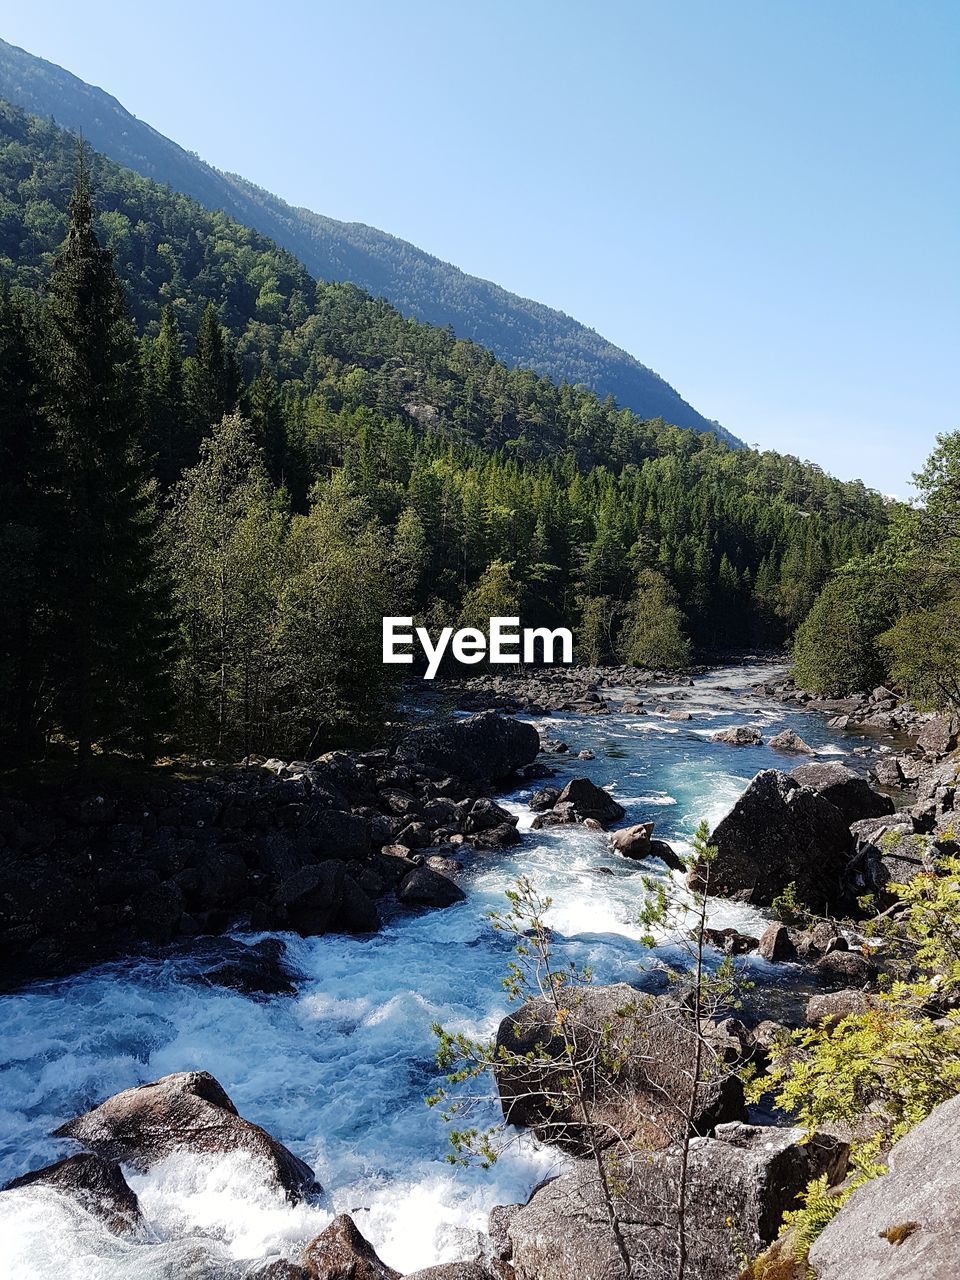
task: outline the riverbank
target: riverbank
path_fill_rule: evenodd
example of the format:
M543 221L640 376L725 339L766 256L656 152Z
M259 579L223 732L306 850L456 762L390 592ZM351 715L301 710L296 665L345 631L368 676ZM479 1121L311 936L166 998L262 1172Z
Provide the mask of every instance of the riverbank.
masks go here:
M13 1178L77 1151L74 1144L48 1134L118 1092L173 1073L209 1071L244 1118L260 1126L314 1172L325 1196L293 1205L241 1161L177 1152L127 1176L149 1230L148 1240L119 1240L65 1199L25 1188L0 1196L0 1257L12 1277L72 1278L70 1257L94 1258L110 1280L240 1280L269 1265L300 1267L306 1244L331 1227L334 1213L348 1213L382 1259L407 1276L424 1267L473 1258L489 1280L494 1206L524 1204L543 1177L569 1169L564 1158L523 1132L494 1170L457 1171L446 1164L448 1134L422 1101L435 1087L433 1022L475 1037L494 1033L507 1008L499 982L511 955L508 942L491 931L487 917L521 873L554 901L548 919L558 964L591 965L598 984L638 983L656 991L663 964L675 956L669 936L648 952L637 916L649 877L682 896L681 878L657 859L624 857L604 833L578 820L532 829L539 811L529 805L544 783L528 776L507 784L494 801L507 815L513 842L489 849L479 840L411 850L413 857L450 859L442 871L463 895L442 910L403 906L392 892L375 902L382 921L377 933L300 935L288 928L221 939L189 936L3 998L6 1039L0 1060L0 1177ZM830 727L821 712L751 691L761 673L748 665L649 689L603 686L606 715L557 710L532 721L547 749L533 764L555 771L545 783L561 794L576 778L586 778L623 809L623 828L655 822L653 835L683 854L701 817L716 829L758 772L791 770L805 759L848 762L862 773L888 756L884 743ZM755 948L739 957L758 994L746 1027L755 1044L763 1021L802 1022L811 985L826 994L844 984L782 959ZM713 899L709 922L719 941L710 963L720 963L720 938L761 938L772 923L768 908L733 899ZM383 793L407 790L380 770L405 767L435 787L435 763L409 764L393 756L363 762ZM708 1167L726 1155L729 1170L751 1144L730 1131L704 1149ZM266 794L298 782L295 764L252 767ZM788 730L804 740L814 755L797 758L769 746ZM736 746L715 736L740 725L754 728L760 740ZM494 1097L480 1109L478 1123L496 1123L500 1109ZM513 1235L531 1242L540 1229L530 1214ZM466 788L471 805L489 798L479 778ZM257 845L290 830L281 823L256 835ZM414 789L408 792L421 810L439 798ZM268 970L279 978L274 992L257 984ZM233 967L226 984L211 979L210 970ZM421 821L407 812L391 814L394 821Z

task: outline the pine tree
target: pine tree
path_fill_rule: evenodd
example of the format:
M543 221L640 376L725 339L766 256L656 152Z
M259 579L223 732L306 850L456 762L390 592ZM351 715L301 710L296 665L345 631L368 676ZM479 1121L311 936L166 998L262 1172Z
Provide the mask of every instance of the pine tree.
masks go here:
M50 571L57 557L58 536L63 537L63 522L56 519L51 492L53 462L47 428L40 411L37 366L24 313L5 288L0 291L0 475L0 737L4 756L18 762L36 751L42 739L43 704L50 639Z
M194 354L186 361L184 369L187 399L194 431L194 448L198 448L200 442L222 418L236 409L239 389L239 375L234 354L228 343L215 305L210 301L203 312L197 334Z
M165 491L170 488L192 461L193 444L184 395L182 339L173 306L167 305L162 309L159 335L153 340L144 339L144 402L146 426L145 449L161 488Z
M46 412L60 460L58 486L67 528L54 589L57 636L55 699L60 729L77 741L80 760L89 757L93 744L147 747L163 720L166 690L166 639L163 592L155 560L154 511L138 435L140 411L136 342L111 257L96 238L88 173L81 151L70 211L68 235L54 263L48 294Z

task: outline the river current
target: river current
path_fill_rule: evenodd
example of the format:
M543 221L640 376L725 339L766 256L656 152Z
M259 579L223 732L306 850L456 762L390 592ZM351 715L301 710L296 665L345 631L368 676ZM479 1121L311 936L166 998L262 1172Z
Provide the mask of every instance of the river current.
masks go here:
M172 1157L146 1175L127 1172L150 1228L143 1239L115 1238L95 1219L49 1191L25 1189L0 1195L0 1276L10 1280L237 1280L259 1259L292 1257L340 1211L349 1211L385 1261L402 1272L475 1255L491 1206L525 1199L536 1183L559 1168L557 1155L522 1135L491 1170L463 1170L447 1164L448 1140L442 1118L423 1103L436 1084L433 1023L475 1035L490 1034L509 1006L499 983L509 956L509 942L491 930L487 914L504 906L504 891L523 873L554 902L548 919L559 955L592 966L596 981L637 981L642 963L657 965L638 940L643 875L662 866L630 863L613 854L603 836L576 827L526 834L522 844L505 852L463 855L466 901L442 911L392 915L371 938L285 936L290 964L298 973L296 995L256 999L194 982L197 965L188 952L125 960L0 998L0 1183L77 1150L47 1135L59 1124L119 1090L175 1071L204 1069L218 1077L242 1115L264 1127L312 1166L327 1192L323 1204L290 1207L246 1158ZM851 752L860 740L829 728L820 714L748 695L749 687L771 669L746 666L711 671L671 704L693 714L690 722L617 714L595 719L561 715L534 721L547 734L596 753L592 762L557 755L558 782L584 775L611 789L632 822L656 821L656 835L683 850L701 818L716 822L760 769L798 763L763 746L740 748L709 742L709 734L728 726L752 723L768 737L790 726L821 754L863 767ZM764 926L762 912L717 899L709 923L756 933ZM758 983L781 981L784 970L748 957L747 966ZM506 799L526 829L530 819L522 790ZM674 687L641 693L649 709ZM491 1099L485 1119L495 1122L500 1110Z

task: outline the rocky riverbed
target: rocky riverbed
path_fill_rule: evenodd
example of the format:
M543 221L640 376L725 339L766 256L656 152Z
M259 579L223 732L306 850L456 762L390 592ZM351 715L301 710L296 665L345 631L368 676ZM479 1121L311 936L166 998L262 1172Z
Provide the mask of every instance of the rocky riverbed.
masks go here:
M955 787L950 733L873 691L848 711L812 706L782 678L746 666L671 684L619 671L562 673L520 681L470 682L452 692L464 713L405 733L381 752L339 753L310 762L248 761L244 767L87 793L80 787L41 804L6 799L0 808L5 887L0 931L7 946L4 1049L0 1067L0 1168L12 1186L0 1196L0 1266L14 1279L65 1277L420 1277L471 1280L617 1276L616 1264L598 1244L591 1180L568 1145L559 1151L535 1114L515 1115L517 1143L493 1171L457 1172L444 1163L445 1129L422 1102L434 1084L431 1023L491 1035L508 1011L498 984L510 951L484 919L521 871L555 899L549 920L558 959L593 965L601 1002L623 982L640 991L665 1078L629 1080L629 1115L670 1089L671 1041L657 1031L661 964L676 957L671 935L646 952L637 916L647 875L684 894L680 863L699 818L708 818L719 850L710 963L734 953L758 986L747 1011L714 1031L724 1061L762 1060L775 1021L816 1020L868 1000L873 970L859 948L853 904L867 889L882 908L885 883L915 873L948 842ZM697 1277L735 1275L737 1257L725 1219L733 1215L751 1252L771 1241L782 1213L811 1175L844 1176L846 1143L834 1134L800 1145L800 1134L763 1125L730 1090L705 1118L692 1155ZM789 883L815 909L850 915L839 925L792 930L771 918L770 903ZM634 1166L632 1201L667 1201L675 1171L667 1130L657 1158ZM669 1246L638 1219L627 1230L651 1277L666 1273ZM837 715L891 717L864 730L827 721ZM495 1094L481 1118L498 1118Z

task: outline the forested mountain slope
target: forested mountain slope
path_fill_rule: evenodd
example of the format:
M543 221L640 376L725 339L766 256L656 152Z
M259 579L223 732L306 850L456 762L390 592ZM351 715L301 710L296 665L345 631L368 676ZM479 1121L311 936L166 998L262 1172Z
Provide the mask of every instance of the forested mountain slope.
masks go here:
M98 156L92 159L92 196L77 194L78 139L0 102L0 280L12 286L0 326L0 401L11 406L0 431L0 585L8 625L28 623L0 645L0 721L8 681L11 703L68 725L50 712L75 665L65 621L86 607L58 565L79 554L73 537L77 466L97 465L91 477L104 510L115 507L134 482L111 483L114 432L130 455L131 477L144 459L155 483L160 533L154 552L153 620L138 627L140 637L173 635L143 667L173 683L180 732L201 750L298 750L338 726L355 726L381 706L380 617L411 612L432 625L477 625L496 614L574 628L579 659L679 668L697 651L787 639L836 565L870 552L888 527L881 497L788 456L727 448L713 436L639 418L613 401L503 364L482 347L412 319L349 284L317 283L294 257L251 229ZM116 682L122 619L104 642L104 689L127 689L123 708L144 706L142 673ZM84 300L85 277L96 280L110 346L89 329L97 315ZM115 389L116 418L104 414L87 398L101 384ZM137 555L145 555L141 507L115 517L133 526ZM121 287L135 325L123 322L114 294ZM146 579L131 568L129 600ZM84 525L91 537L105 525L99 516ZM42 609L30 599L54 591Z
M376 297L385 297L404 314L440 326L450 325L458 336L480 342L508 365L529 368L553 379L588 386L602 397L611 395L644 418L658 417L681 427L713 432L734 446L741 442L691 407L669 384L626 352L565 314L511 293L495 284L471 276L404 241L364 224L340 222L289 204L237 176L220 173L131 115L114 98L58 67L0 40L0 96L32 113L81 133L96 150L138 173L193 197L209 210L224 210L234 219L266 235L295 255L319 280L353 282Z

